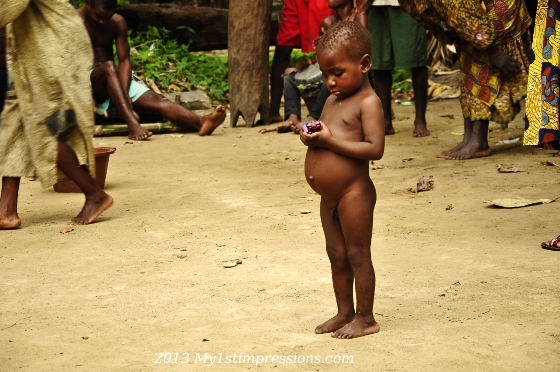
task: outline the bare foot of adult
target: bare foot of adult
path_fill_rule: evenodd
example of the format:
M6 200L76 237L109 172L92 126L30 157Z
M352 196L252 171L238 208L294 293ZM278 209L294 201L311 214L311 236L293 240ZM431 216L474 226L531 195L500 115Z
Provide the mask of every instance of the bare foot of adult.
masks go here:
M436 155L436 157L441 158L445 158L451 154L458 151L464 147L468 142L469 141L464 138L462 142L456 146L451 149L448 150L440 153Z
M19 228L21 224L21 221L18 215L14 215L0 214L0 230L4 230L15 229Z
M79 225L86 225L91 223L104 211L110 207L113 203L113 198L109 195L103 192L103 194L98 198L86 198L86 201L82 209L78 215L71 220L68 224Z
M346 315L338 314L333 317L320 325L316 327L315 332L317 334L329 333L335 331L339 329L350 322L351 322L354 317L354 314L348 314Z
M216 128L223 123L227 115L225 107L219 104L212 113L208 115L203 117L200 129L198 133L201 136L206 136L211 135Z
M413 133L413 137L425 137L430 135L430 133L427 128L427 124L424 122L422 123L415 123L415 127Z
M394 135L396 133L394 128L391 124L387 125L386 123L385 128L385 135Z
M475 158L485 157L491 155L491 151L490 147L486 146L481 146L471 141L460 149L456 151L448 153L445 157L445 159L450 160L463 160Z
M334 338L343 339L348 339L360 337L372 334L379 332L380 328L379 324L372 318L368 317L356 316L352 321L341 328L333 332L331 336Z
M291 121L287 121L277 126L277 132L280 133L285 133L293 131L292 130L292 126L296 123L294 123Z
M269 122L270 124L282 122L284 121L283 117L279 115L274 115L269 118Z
M129 127L129 133L128 138L134 140L139 141L144 140L152 136L152 132L150 132L140 126L140 124L135 125L131 126L133 127Z

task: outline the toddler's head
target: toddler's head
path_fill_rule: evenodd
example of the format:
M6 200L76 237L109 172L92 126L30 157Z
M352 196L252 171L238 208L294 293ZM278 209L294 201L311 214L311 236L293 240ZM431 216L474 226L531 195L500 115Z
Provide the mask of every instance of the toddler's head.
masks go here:
M331 26L321 38L317 47L317 54L318 56L324 53L334 53L345 56L353 60L358 61L365 55L371 55L371 38L367 29L357 22L349 21L342 21Z

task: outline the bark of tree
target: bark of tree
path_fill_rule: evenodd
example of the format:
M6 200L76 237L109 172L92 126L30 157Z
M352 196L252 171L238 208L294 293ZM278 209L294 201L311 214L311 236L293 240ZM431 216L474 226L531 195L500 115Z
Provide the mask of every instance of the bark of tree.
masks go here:
M231 126L235 126L241 114L249 127L253 126L256 113L259 112L262 120L268 125L269 119L269 106L268 67L270 22L263 21L271 18L272 0L230 0L229 8L228 47L228 57L230 92L230 98Z
M170 37L184 44L191 43L190 50L194 51L205 50L228 49L228 9L222 9L165 3L167 4L140 4L122 5L117 8L117 13L124 17L130 30L134 32L148 30L148 26L163 27L171 31ZM269 35L270 44L274 44L278 28L278 16L273 17L270 13L265 17L250 20L256 23L267 23L270 27L265 35ZM242 14L237 20L241 21L248 18L248 14ZM251 5L258 7L258 3L263 1L270 2L270 0L259 0ZM184 26L191 28L195 33L189 32Z

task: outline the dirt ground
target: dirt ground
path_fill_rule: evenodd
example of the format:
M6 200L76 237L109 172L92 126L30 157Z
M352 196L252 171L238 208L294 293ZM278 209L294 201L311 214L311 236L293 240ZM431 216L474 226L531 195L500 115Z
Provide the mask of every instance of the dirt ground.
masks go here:
M40 183L24 179L20 191L21 230L0 232L0 371L82 371L207 370L211 364L214 370L277 370L329 371L349 368L359 371L560 371L560 253L541 249L540 243L559 235L559 201L514 209L494 208L483 202L500 198L553 199L560 196L560 168L540 163L560 160L550 157L551 151L495 143L520 136L523 124L521 115L505 131L494 125L489 139L494 152L491 157L465 161L448 161L433 156L461 141L462 123L458 100L428 103L429 138L412 138L413 106L395 105L397 135L388 137L384 158L370 172L378 192L372 249L377 281L374 312L382 332L354 340L340 340L313 333L314 327L333 315L336 309L319 215L319 198L307 185L303 175L305 148L294 134L258 133L263 127L230 127L229 120L210 137L158 135L143 143L126 144L126 137L95 138L95 145L117 147L110 159L106 190L115 198L115 204L94 224L63 234L67 221L80 210L81 194L63 194L41 189ZM410 193L421 176L433 176L433 191ZM525 169L518 173L498 173L497 164Z

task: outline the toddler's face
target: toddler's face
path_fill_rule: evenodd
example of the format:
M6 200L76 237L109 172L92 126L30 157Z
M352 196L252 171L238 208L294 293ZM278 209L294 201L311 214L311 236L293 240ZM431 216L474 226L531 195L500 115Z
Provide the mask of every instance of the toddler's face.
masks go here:
M362 85L364 81L364 68L362 64L362 60L356 60L347 55L343 47L337 50L329 51L325 51L317 55L317 60L321 69L326 85L332 94L341 99L349 96L355 93Z

